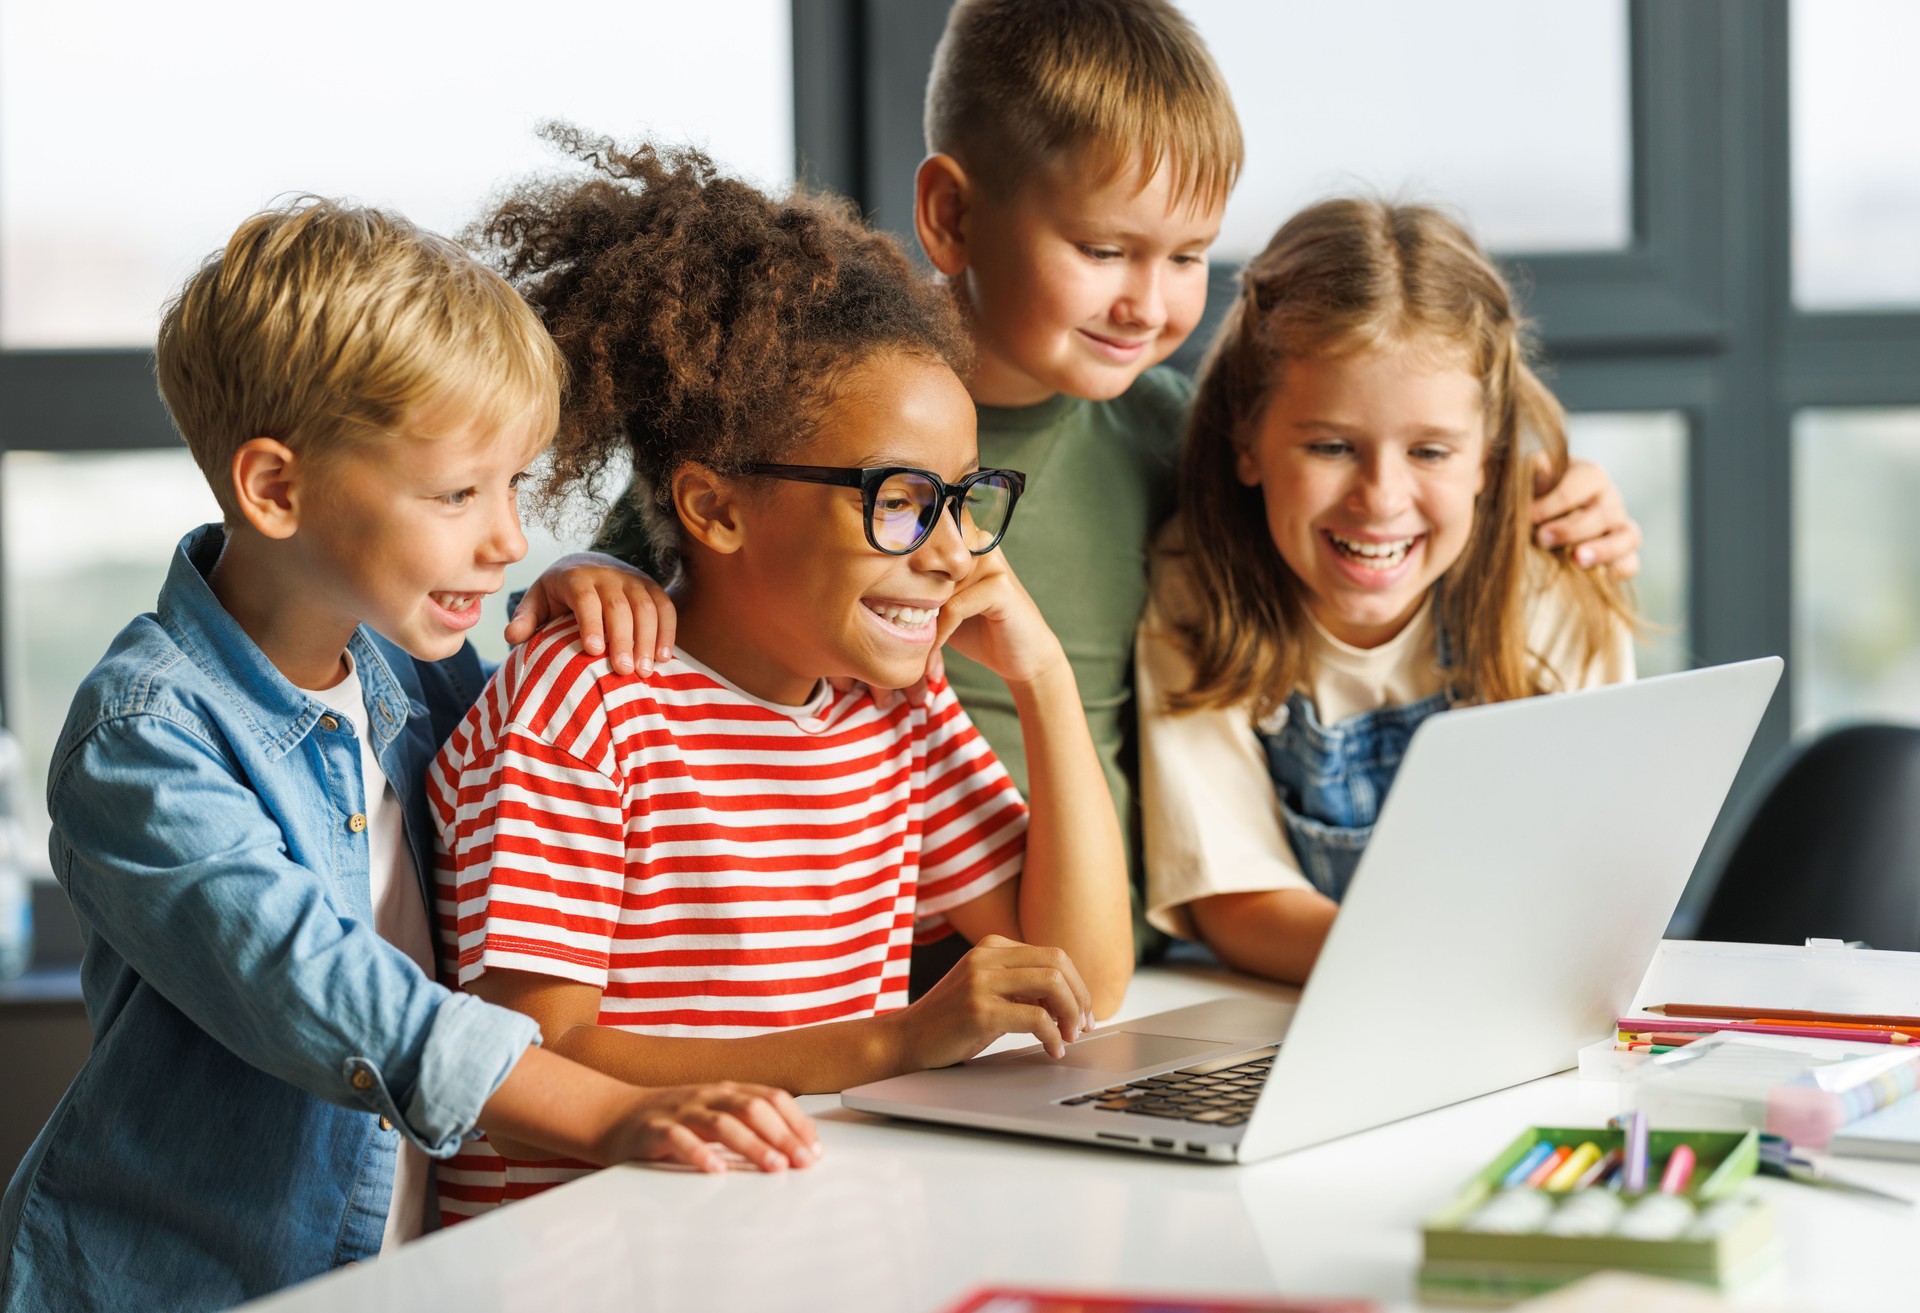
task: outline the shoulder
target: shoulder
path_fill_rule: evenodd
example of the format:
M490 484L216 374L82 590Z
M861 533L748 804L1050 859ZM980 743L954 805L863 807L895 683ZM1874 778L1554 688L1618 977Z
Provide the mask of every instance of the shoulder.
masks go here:
M1592 581L1537 549L1529 549L1527 564L1528 597L1526 647L1544 667L1549 687L1559 692L1625 681L1635 678L1634 631L1624 616L1609 611ZM1594 616L1605 616L1601 624L1604 640L1595 651L1592 641Z
M210 747L223 740L232 722L246 719L243 705L224 692L216 676L191 658L153 614L138 616L116 638L76 691L49 767L49 782L55 781L73 752L107 725L150 722L159 738L177 735L197 740Z
M1170 367L1158 366L1147 371L1118 397L1098 404L1112 425L1144 451L1163 461L1171 462L1176 451L1193 391L1193 384L1185 375Z

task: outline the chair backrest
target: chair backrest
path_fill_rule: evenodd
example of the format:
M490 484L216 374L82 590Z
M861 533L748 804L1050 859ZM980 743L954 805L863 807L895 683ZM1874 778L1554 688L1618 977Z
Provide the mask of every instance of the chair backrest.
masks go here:
M1707 940L1798 944L1813 936L1862 942L1876 949L1920 951L1920 728L1862 723L1831 730L1789 750L1729 856L1694 937Z

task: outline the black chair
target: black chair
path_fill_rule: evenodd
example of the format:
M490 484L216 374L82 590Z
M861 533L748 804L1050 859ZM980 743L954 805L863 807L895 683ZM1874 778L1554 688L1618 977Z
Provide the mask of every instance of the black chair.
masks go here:
M1859 941L1875 949L1920 951L1920 728L1862 723L1828 731L1788 751L1732 849L1694 937L1705 940L1799 944L1812 937Z

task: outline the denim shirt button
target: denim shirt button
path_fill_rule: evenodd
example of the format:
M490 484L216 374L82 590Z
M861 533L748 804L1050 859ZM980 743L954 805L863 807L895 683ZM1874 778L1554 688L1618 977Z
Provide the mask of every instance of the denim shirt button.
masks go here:
M393 1129L393 1123L387 1118L383 1116L379 1118L379 1127L384 1132L391 1132Z
M375 1083L373 1075L365 1069L354 1071L349 1081L355 1089L363 1092L372 1089Z
M328 732L336 731L339 727L339 722L333 715L323 715L318 722L321 729Z
M368 822L365 814L355 813L348 819L348 827L350 831L356 834L363 832L367 827Z

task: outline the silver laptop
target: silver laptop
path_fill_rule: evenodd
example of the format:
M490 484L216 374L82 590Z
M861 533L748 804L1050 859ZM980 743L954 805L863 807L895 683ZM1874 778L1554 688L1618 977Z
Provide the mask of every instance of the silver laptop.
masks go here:
M1415 733L1326 945L1299 1004L1233 998L1162 1013L1097 1031L1054 1061L1036 1046L856 1087L842 1094L846 1107L890 1116L1079 1141L1211 1161L1253 1162L1569 1068L1578 1047L1604 1035L1634 996L1781 674L1781 659L1768 658L1583 692L1460 710L1428 719ZM1468 1030L1497 1029L1496 1044L1462 1043Z

